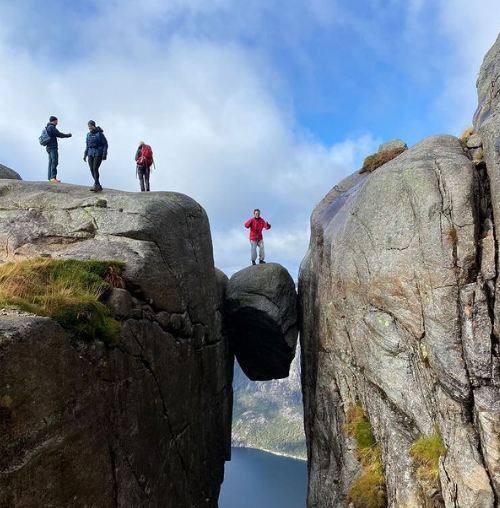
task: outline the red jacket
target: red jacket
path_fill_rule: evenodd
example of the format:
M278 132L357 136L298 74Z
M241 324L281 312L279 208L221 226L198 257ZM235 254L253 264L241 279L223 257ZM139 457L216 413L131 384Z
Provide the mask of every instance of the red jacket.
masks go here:
M265 229L270 229L271 225L261 217L257 218L253 217L244 223L245 227L250 229L249 237L251 241L258 241L263 239L262 230Z

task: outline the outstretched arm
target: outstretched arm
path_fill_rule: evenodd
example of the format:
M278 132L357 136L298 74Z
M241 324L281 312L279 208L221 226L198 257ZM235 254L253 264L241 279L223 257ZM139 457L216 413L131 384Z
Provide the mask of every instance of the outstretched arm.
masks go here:
M72 137L72 134L70 133L66 134L62 133L56 128L54 127L55 136L59 138L65 138Z
M58 130L54 124L49 124L46 128L48 133L50 137L65 138L72 137L72 133L66 134L62 133Z
M271 229L271 225L270 223L266 221L266 224L265 229L267 230Z

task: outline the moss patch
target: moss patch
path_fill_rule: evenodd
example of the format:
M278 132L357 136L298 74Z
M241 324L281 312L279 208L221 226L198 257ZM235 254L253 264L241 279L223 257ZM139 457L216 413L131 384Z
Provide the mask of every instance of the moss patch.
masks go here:
M396 149L386 150L373 154L365 158L362 168L359 172L362 173L367 172L371 172L375 170L396 157L405 151L405 148L394 148Z
M422 436L414 442L410 450L410 454L418 465L417 472L417 477L422 481L432 486L439 487L439 461L440 457L446 455L447 451L440 432L437 426L431 436Z
M348 495L348 500L356 508L384 508L387 504L385 481L382 464L380 447L378 446L370 423L365 414L362 406L358 404L348 409L347 414L347 422L345 426L345 430L349 436L355 439L357 449L356 450L357 457L361 464L361 473L351 486Z
M115 343L119 336L120 324L113 316L110 309L101 302L102 296L116 284L117 277L122 273L123 265L117 262L38 259L32 259L0 265L0 307L13 308L52 318L77 338L86 340L99 339L109 343Z

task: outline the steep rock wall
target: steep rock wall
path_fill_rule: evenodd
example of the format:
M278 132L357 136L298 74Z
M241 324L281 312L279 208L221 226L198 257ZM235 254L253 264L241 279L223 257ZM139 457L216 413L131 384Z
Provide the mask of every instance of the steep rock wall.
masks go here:
M105 346L99 339L89 342L77 341L51 319L7 311L0 315L0 427L3 438L0 442L0 506L121 506L216 507L225 459L229 459L230 449L232 357L221 329L223 297L217 285L208 220L202 208L188 197L173 193L131 194L109 190L95 196L82 187L0 180L0 262L36 257L113 260L125 261L126 289L114 290L109 301L121 319L121 336L116 347Z
M498 493L498 341L492 333L496 261L487 177L476 170L456 137L437 136L425 140L367 176L355 174L336 186L312 212L310 249L301 266L299 285L302 315L303 384L310 478L308 506L321 508L348 506L349 493L361 472L355 442L346 431L350 409L361 403L380 447L388 506L401 508L427 506L493 507ZM420 436L432 436L438 428L447 451L440 459L437 488L422 479L410 449Z

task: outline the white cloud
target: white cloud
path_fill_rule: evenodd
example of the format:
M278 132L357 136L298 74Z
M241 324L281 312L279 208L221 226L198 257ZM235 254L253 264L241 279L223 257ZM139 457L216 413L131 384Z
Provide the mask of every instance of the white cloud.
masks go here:
M437 110L446 120L452 133L456 134L472 124L472 117L477 105L477 98L475 86L481 64L486 53L493 44L499 34L500 24L500 12L498 0L478 0L472 5L469 0L439 0L437 12L443 34L447 37L453 48L449 61L444 62L447 77L445 87L437 102Z
M339 180L358 166L361 159L376 147L376 141L368 134L328 147L296 133L293 110L285 108L269 82L273 76L272 66L259 54L243 46L183 35L174 35L161 40L133 28L134 10L130 2L113 2L106 7L94 26L107 28L104 37L93 43L75 59L68 59L51 66L49 52L42 56L10 38L16 27L14 23L0 30L0 66L10 71L0 75L0 94L4 105L0 122L0 160L21 172L25 179L42 180L46 178L46 153L37 143L37 138L49 115L58 115L62 132L72 131L74 138L60 141L60 177L64 181L87 185L91 183L89 170L82 160L87 119L94 119L103 127L110 143L109 158L102 166L102 185L125 190L136 190L134 155L138 141L143 139L154 147L157 165L151 180L153 189L182 191L200 202L207 210L213 230L215 257L219 267L229 272L248 263L247 233L240 224L259 206L274 228L268 236L268 257L286 264L294 274L307 248L309 215L317 201ZM153 16L173 16L181 3L170 1L167 8L158 1L148 0L148 7ZM94 27L76 23L74 36L94 41ZM187 6L192 11L206 9L205 3L192 0Z

